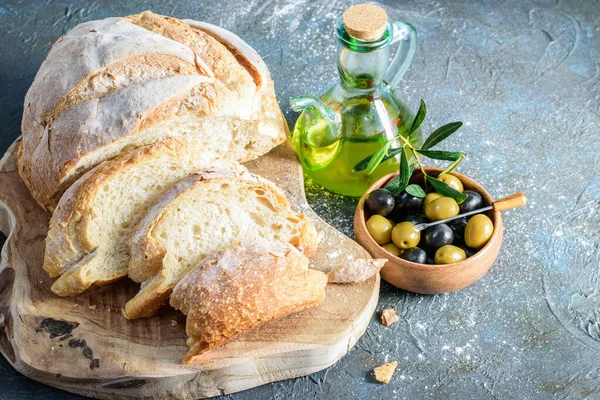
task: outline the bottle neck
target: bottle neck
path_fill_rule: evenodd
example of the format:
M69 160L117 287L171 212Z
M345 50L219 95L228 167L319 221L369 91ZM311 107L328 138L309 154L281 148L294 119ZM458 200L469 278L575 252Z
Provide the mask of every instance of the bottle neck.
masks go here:
M336 35L339 43L338 48L338 57L337 64L342 86L348 90L364 90L371 91L378 87L383 81L384 77L389 65L391 36L392 29L389 23L382 37L376 40L368 42L362 41L352 37L347 33L340 17L336 29Z
M338 47L338 61L337 65L342 85L346 89L357 89L362 90L375 89L382 83L389 64L390 50L389 46L376 50L368 52L358 52L351 49L340 43Z

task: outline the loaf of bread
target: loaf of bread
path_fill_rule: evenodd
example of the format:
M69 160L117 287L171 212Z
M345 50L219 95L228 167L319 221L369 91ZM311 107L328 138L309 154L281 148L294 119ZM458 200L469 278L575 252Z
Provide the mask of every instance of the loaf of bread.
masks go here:
M65 193L61 199L50 221L43 268L53 277L60 276L52 286L53 292L60 296L73 296L91 287L101 286L118 278L126 276L129 263L129 239L137 224L159 197L173 185L191 173L203 169L216 166L239 171L246 170L243 166L234 162L207 160L202 157L202 145L196 142L194 147L171 139L163 143L139 148L102 163L77 180Z
M18 161L20 174L36 201L44 208L52 213L66 189L85 173L103 161L116 157L125 151L175 138L184 143L202 142L206 147L204 156L243 162L260 156L285 140L286 126L275 99L273 84L266 67L256 52L235 35L209 24L203 24L193 27L179 20L146 12L137 15L87 22L79 25L57 40L38 72L25 98L21 142Z
M324 299L327 277L323 272L308 269L308 259L295 248L287 243L263 240L246 241L241 244L207 256L177 284L170 298L170 304L187 315L186 330L190 349L184 359L184 363L202 363L202 354L217 347L259 325L273 319L282 317L317 305Z
M126 304L124 315L131 319L152 316L167 299L175 285L201 260L208 255L246 239L261 238L289 243L308 254L316 249L318 234L313 224L305 215L294 212L284 194L274 183L250 173L210 172L193 174L182 180L163 195L142 219L131 237L129 277L142 284L140 292Z

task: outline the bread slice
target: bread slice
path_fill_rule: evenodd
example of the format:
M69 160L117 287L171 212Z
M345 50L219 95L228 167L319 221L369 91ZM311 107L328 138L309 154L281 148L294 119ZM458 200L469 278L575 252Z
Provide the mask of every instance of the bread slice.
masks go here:
M210 148L214 159L226 157L241 162L256 158L284 141L286 136L286 125L275 99L274 86L264 63L253 49L235 35L209 24L196 28L176 19L146 12L136 15L87 22L79 25L56 41L39 70L25 98L22 126L23 135L18 160L19 173L35 199L47 211L53 211L65 190L81 176L101 162L118 156L121 152L175 138L192 145L197 142L220 144Z
M308 269L308 259L294 247L286 243L261 239L254 241L245 241L238 245L210 255L205 258L177 284L170 298L170 304L187 315L186 330L190 349L182 362L202 364L202 354L217 347L265 322L307 309L319 304L324 298L327 276L323 272Z
M139 224L131 238L129 275L134 281L142 282L140 292L126 304L124 314L130 319L152 316L167 299L175 285L204 257L214 252L222 250L244 239L261 238L286 242L309 254L316 249L318 237L315 227L305 215L294 212L284 194L275 184L248 172L238 173L225 171L219 172L196 173L184 179L168 191L149 211Z
M129 262L129 238L134 228L154 202L172 185L191 173L215 164L241 170L245 168L233 162L216 162L203 159L201 149L194 149L172 139L162 144L135 149L113 160L107 161L87 173L69 188L61 200L50 222L43 267L51 277L61 276L52 286L53 292L60 296L73 296L93 286L99 286L126 275Z

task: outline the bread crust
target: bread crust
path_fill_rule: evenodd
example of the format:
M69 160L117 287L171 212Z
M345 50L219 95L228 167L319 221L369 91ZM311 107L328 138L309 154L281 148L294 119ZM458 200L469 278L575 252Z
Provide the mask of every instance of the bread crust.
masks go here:
M171 296L170 304L187 315L186 331L190 348L183 361L187 364L202 364L202 354L219 346L271 320L289 315L317 305L324 299L327 280L325 273L308 268L308 259L294 247L282 242L257 240L242 242L241 244L213 254L205 258L177 284Z
M388 260L386 259L354 259L338 266L328 274L328 280L330 283L343 284L360 283L366 281L378 273Z
M143 283L140 292L125 305L124 314L127 318L133 319L152 316L164 299L169 296L174 286L181 278L170 274L166 266L178 263L163 245L160 239L154 236L154 229L167 218L170 211L178 207L179 202L186 198L187 194L200 187L203 182L209 181L214 182L221 181L226 184L254 184L259 188L267 192L273 193L283 209L287 209L291 213L298 230L298 234L290 239L289 243L308 255L313 254L317 247L319 235L313 223L303 214L293 213L283 191L270 181L248 172L236 173L229 171L207 171L192 174L175 185L160 198L151 208L135 229L130 241L130 253L129 276L136 281Z
M205 33L211 29L200 30L175 19L146 12L138 15L89 22L79 25L56 42L40 69L26 97L22 124L23 140L19 149L19 172L37 202L51 213L64 192L75 180L100 162L116 156L125 148L137 147L162 141L169 136L168 129L157 137L147 135L150 128L167 124L188 113L201 118L226 118L232 121L230 133L242 132L251 137L248 149L237 161L242 162L258 157L285 140L285 124L275 99L272 81L262 67L253 66L254 56L244 57L248 45L233 54L231 44L220 44L218 36ZM69 71L56 67L66 59L73 63ZM222 132L208 132L218 140ZM187 139L194 141L194 134Z

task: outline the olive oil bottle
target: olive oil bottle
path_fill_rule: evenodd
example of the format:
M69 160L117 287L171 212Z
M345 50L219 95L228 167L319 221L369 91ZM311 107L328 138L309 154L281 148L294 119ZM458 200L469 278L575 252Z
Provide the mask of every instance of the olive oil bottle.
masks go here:
M413 27L401 22L389 23L385 11L378 6L368 4L351 6L338 21L336 32L338 43L338 69L340 81L319 98L312 96L298 96L291 99L291 105L294 110L302 112L297 121L292 136L292 142L299 156L305 174L318 184L336 193L360 197L371 184L382 176L398 169L399 158L392 158L381 164L370 175L365 171L353 172L353 167L360 161L381 147L381 143L401 133L406 137L408 126L414 117L406 105L396 97L392 88L396 86L407 69L416 49L416 33ZM390 65L390 46L398 41L400 46ZM419 131L412 139L418 146L422 139ZM370 22L368 29L364 28L365 15Z

